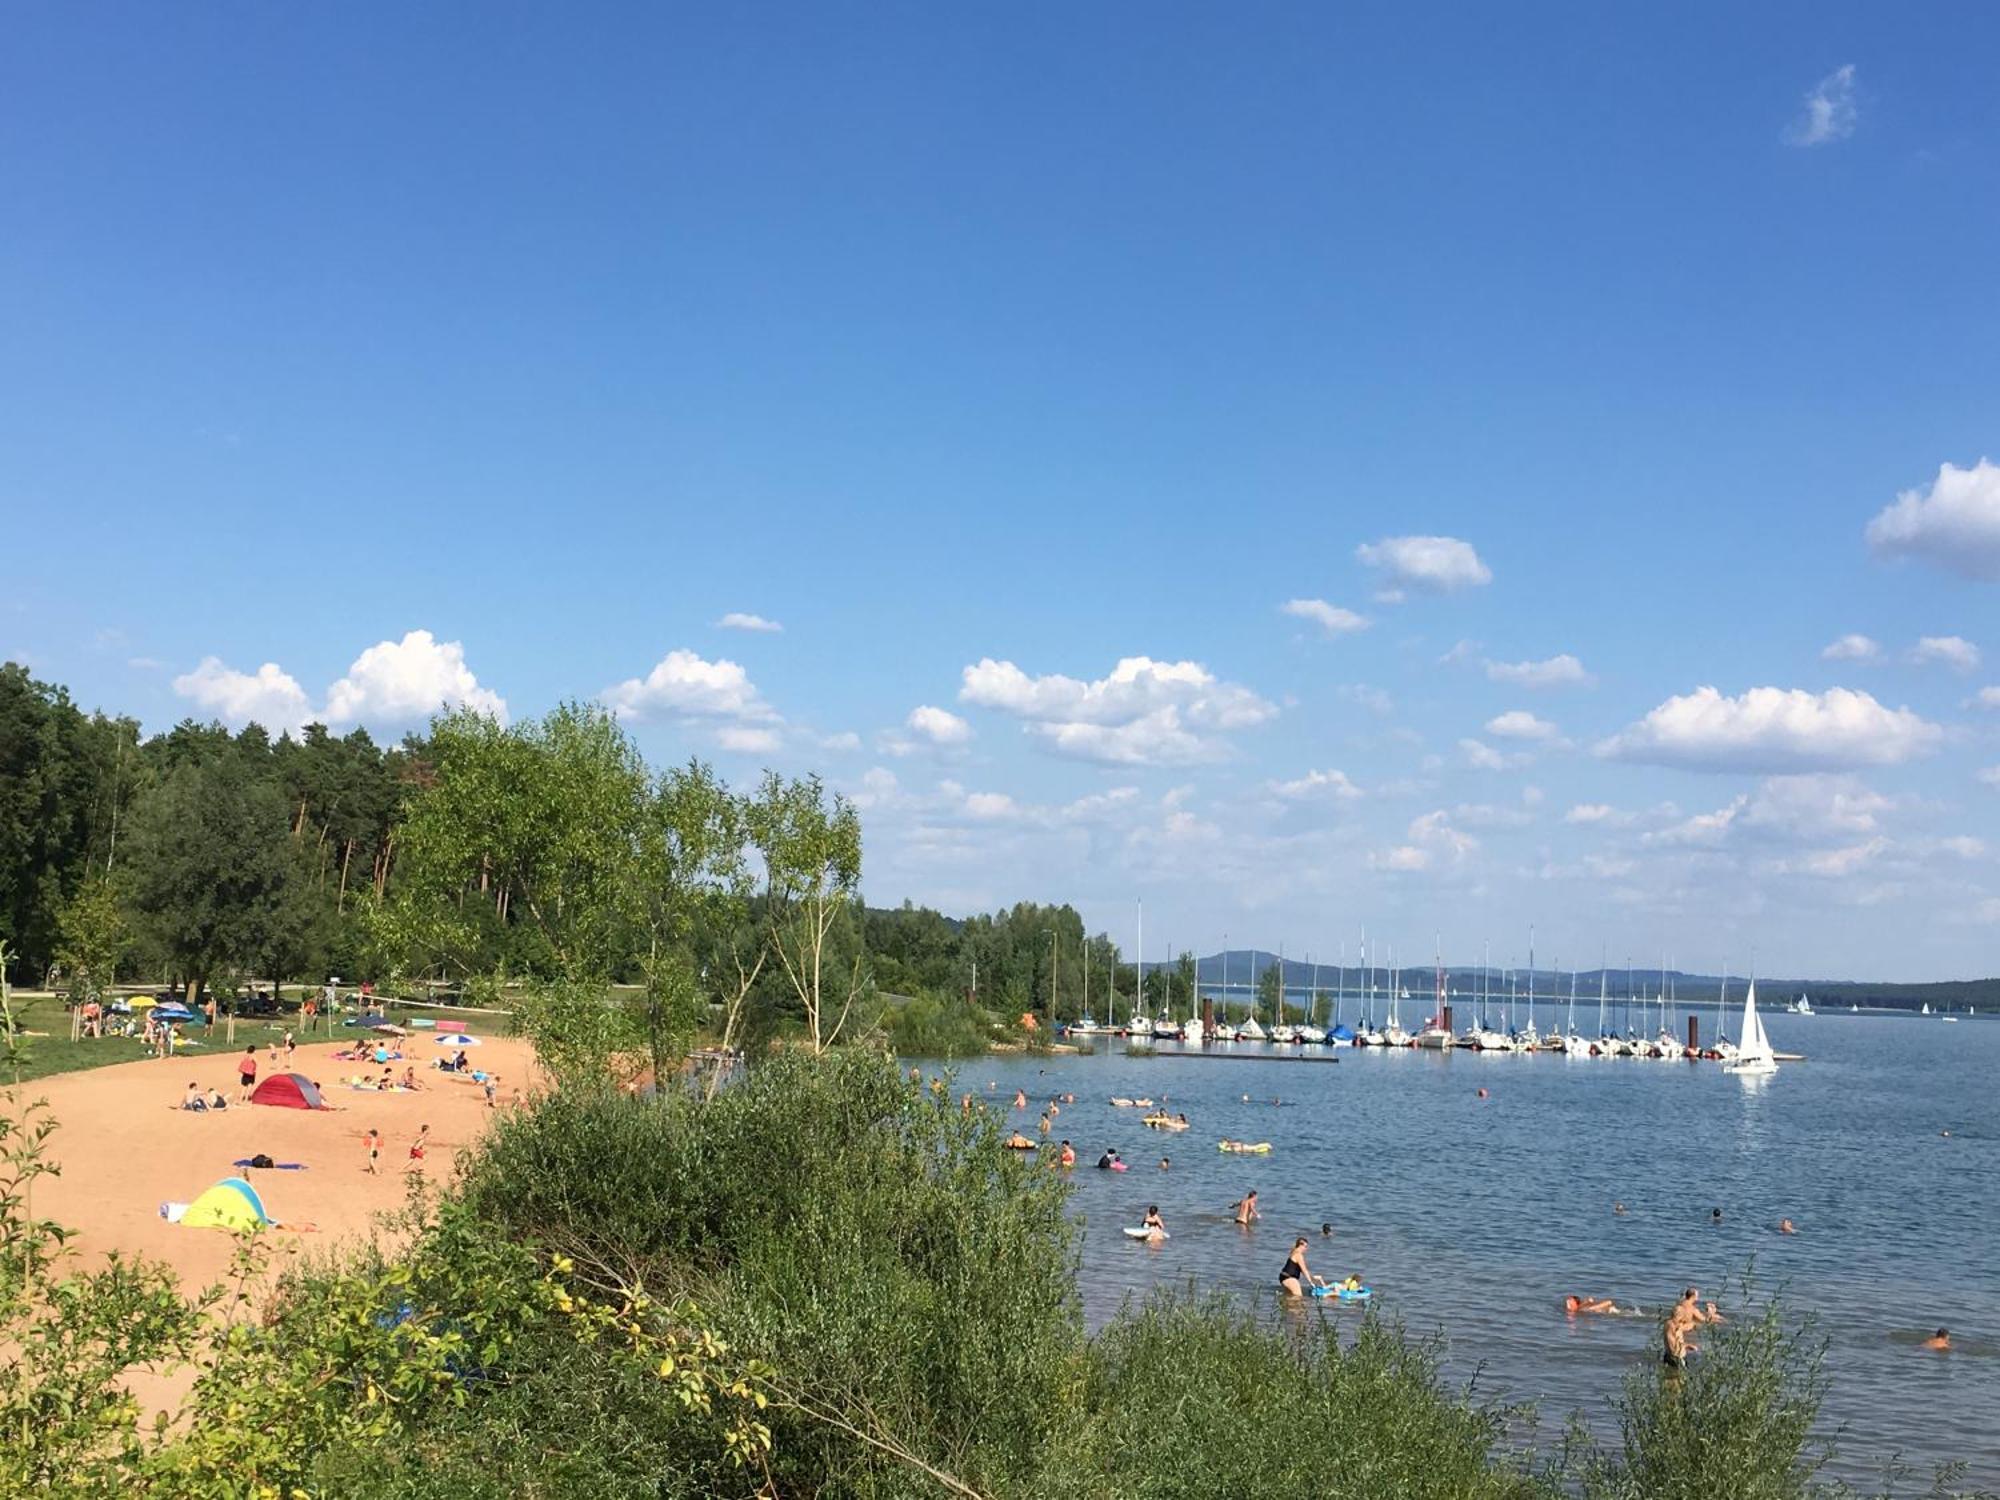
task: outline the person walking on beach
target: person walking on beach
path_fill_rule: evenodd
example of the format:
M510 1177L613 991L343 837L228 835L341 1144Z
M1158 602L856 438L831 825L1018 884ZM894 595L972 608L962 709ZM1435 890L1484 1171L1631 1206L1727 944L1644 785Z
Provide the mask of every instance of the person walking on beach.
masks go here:
M1247 1227L1255 1220L1261 1217L1257 1204L1257 1192L1252 1190L1233 1208L1234 1222L1239 1225Z
M422 1174L428 1140L428 1123L420 1126L419 1130L409 1146L407 1171Z
M240 1084L239 1102L248 1102L256 1081L258 1067L254 1044L246 1046L243 1057L238 1060L239 1086Z
M365 1170L368 1175L378 1175L378 1164L382 1141L382 1137L376 1128L372 1127L366 1132L365 1139L367 1158Z

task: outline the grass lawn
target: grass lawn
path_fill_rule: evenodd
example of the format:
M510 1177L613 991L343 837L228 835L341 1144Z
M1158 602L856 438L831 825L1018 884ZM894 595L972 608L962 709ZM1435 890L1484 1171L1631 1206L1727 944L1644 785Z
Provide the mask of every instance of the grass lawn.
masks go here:
M153 1054L136 1038L108 1037L71 1042L69 1013L58 996L17 992L12 996L16 1023L24 1032L25 1058L19 1074L24 1081L80 1070L145 1059ZM300 1050L331 1046L354 1039L358 1029L335 1024L330 1038L324 1028L317 1035L298 1033L296 1016L288 1015L278 1018L236 1019L234 1047L225 1041L227 1022L218 1018L214 1042L206 1041L206 1028L198 1022L183 1027L183 1035L200 1041L181 1055L208 1056L280 1040L287 1029L293 1029ZM461 1026L488 1036L509 1035L508 1017L441 1007L399 1007L391 1014L435 1018L441 1031Z

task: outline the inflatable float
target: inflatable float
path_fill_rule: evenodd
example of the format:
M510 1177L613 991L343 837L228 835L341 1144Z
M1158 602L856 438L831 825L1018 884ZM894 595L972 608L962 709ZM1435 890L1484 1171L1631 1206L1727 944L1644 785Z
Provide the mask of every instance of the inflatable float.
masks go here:
M1318 1298L1331 1296L1343 1301L1366 1301L1372 1297L1372 1288L1364 1286L1356 1289L1334 1286L1316 1285L1310 1288L1311 1295Z
M1151 1239L1157 1231L1144 1227L1135 1227L1127 1226L1122 1228L1122 1232L1126 1237L1136 1240L1146 1240ZM1159 1239L1164 1240L1171 1237L1166 1231L1160 1229L1157 1233Z
M1253 1144L1247 1143L1225 1141L1218 1144L1219 1151L1241 1154L1268 1154L1273 1149L1270 1142L1262 1142Z

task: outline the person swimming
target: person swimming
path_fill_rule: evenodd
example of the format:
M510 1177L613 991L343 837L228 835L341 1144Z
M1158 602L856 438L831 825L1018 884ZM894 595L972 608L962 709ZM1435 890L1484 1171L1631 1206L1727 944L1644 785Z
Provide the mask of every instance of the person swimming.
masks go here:
M1066 1139L1061 1142L1059 1157L1060 1165L1066 1168L1073 1167L1076 1161L1076 1154L1069 1141Z
M1247 1226L1261 1216L1257 1204L1257 1192L1252 1190L1233 1207L1234 1221L1237 1225Z
M1170 1169L1170 1158L1163 1156L1160 1161L1159 1165L1161 1170L1165 1171Z
M1580 1298L1574 1295L1570 1295L1565 1298L1565 1311L1573 1315L1581 1313L1598 1314L1618 1314L1621 1310L1612 1299L1594 1298Z
M1036 1149L1034 1141L1016 1129L1006 1140L1003 1144L1006 1149L1015 1150L1032 1150Z
M1330 1222L1323 1222L1320 1233L1324 1237L1332 1237L1333 1231Z
M1107 1170L1113 1169L1118 1163L1118 1153L1116 1147L1106 1149L1096 1164L1097 1168Z
M1782 1218L1777 1229L1782 1234L1791 1235L1797 1232L1793 1221L1788 1218Z
M1951 1346L1949 1333L1947 1328L1940 1326L1932 1337L1923 1341L1920 1347L1929 1350L1950 1350Z
M1711 1214L1711 1224L1719 1226L1723 1220L1723 1213L1720 1207L1713 1207Z
M1307 1286L1324 1286L1326 1282L1311 1273L1306 1263L1307 1239L1302 1236L1296 1239L1290 1255L1280 1272L1279 1287L1287 1296L1296 1297L1304 1296Z

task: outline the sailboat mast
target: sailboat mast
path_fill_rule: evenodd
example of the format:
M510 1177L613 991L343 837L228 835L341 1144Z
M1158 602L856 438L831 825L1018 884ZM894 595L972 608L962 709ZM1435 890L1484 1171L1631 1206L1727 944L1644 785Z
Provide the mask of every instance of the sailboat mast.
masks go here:
M1535 1028L1534 1008L1535 988L1534 984L1535 972L1535 928L1531 923L1530 932L1530 942L1527 1001L1528 1005L1528 1022L1530 1031Z
M1600 1041L1605 1037L1606 1011L1607 965L1608 960L1607 955L1601 947L1600 966L1600 991L1598 1007L1597 1028Z

